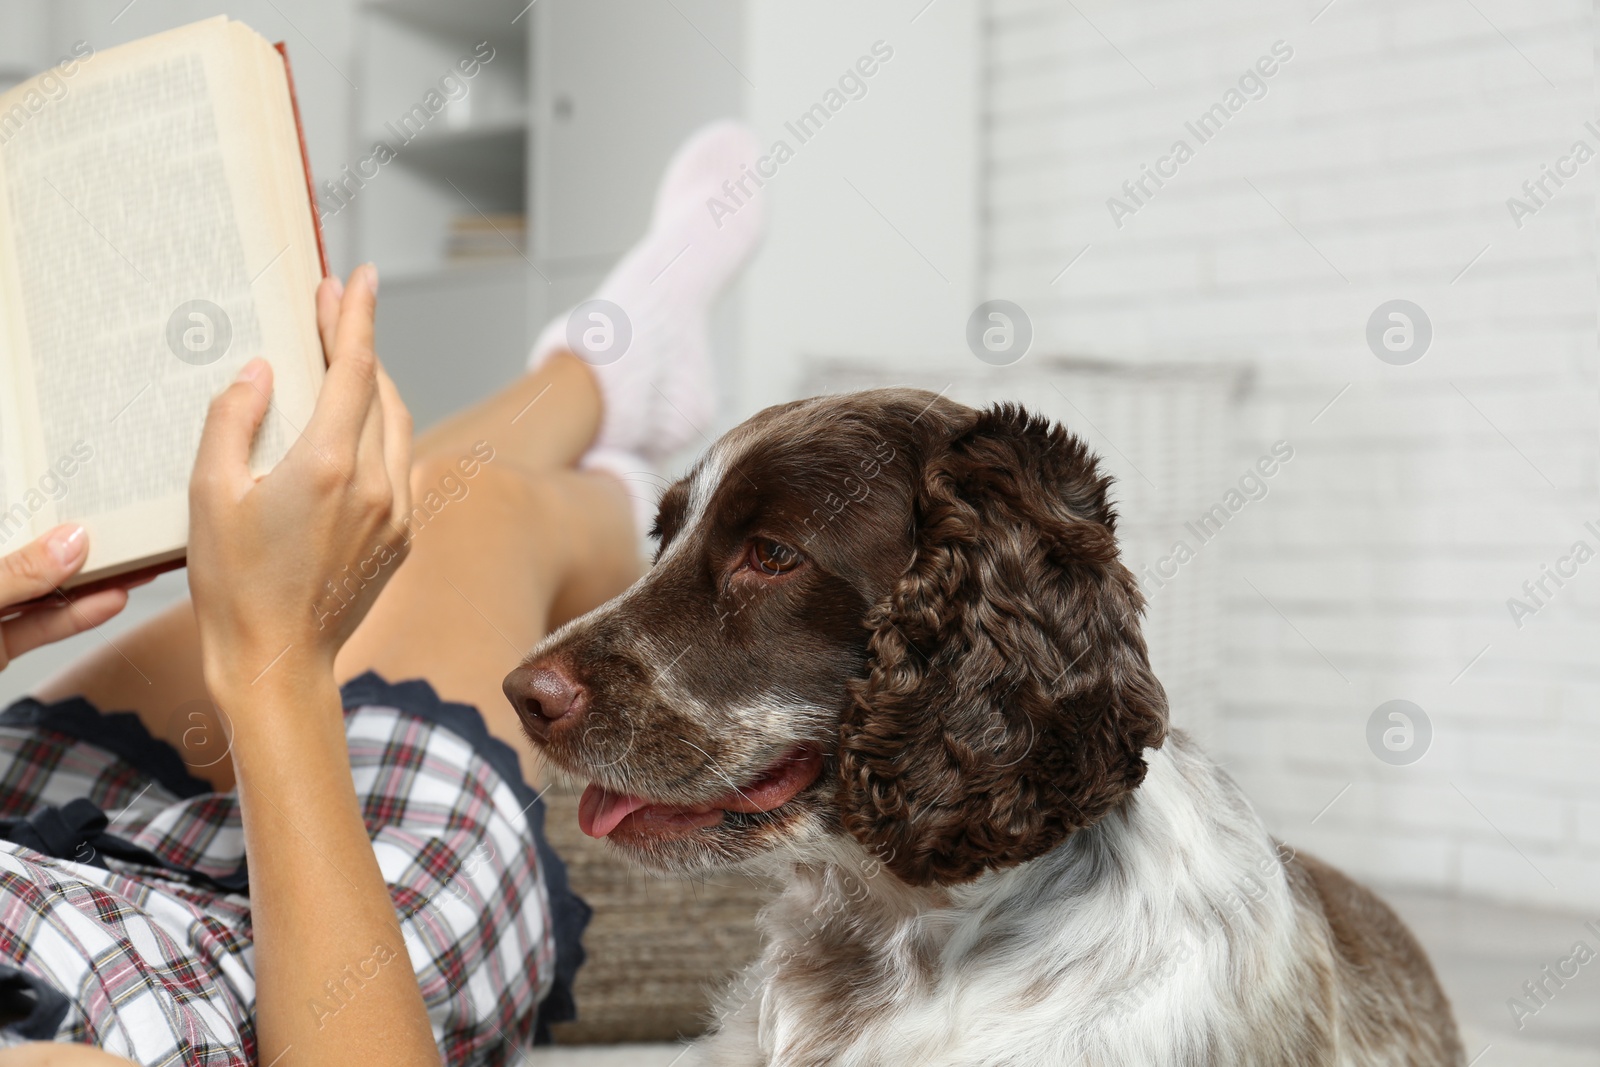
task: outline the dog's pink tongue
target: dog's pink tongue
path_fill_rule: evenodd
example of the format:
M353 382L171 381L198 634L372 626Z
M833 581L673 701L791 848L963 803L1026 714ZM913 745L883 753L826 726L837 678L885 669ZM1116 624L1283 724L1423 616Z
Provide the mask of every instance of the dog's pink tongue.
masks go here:
M589 783L580 799L578 817L581 831L591 837L602 838L609 834L629 813L649 805L649 800L640 797L612 792L594 783Z

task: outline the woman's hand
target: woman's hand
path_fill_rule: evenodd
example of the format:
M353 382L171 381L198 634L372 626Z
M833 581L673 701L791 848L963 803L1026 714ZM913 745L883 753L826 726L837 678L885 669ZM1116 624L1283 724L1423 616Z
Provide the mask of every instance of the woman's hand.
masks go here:
M49 594L80 570L88 555L88 538L83 526L69 524L56 527L21 549L0 558L0 616L9 614L13 606ZM120 612L127 605L127 586L101 590L74 600L56 599L22 609L20 613L0 624L0 671L21 654L98 626ZM128 587L143 583L135 580Z
M329 368L312 416L300 437L272 471L258 480L247 467L251 443L267 409L272 387L271 367L259 358L246 365L235 382L211 403L190 487L189 579L199 626L206 679L215 699L225 700L282 662L330 676L335 655L407 553L402 521L409 511L411 418L373 352L373 323L377 286L376 269L367 264L353 271L347 288L327 278L316 293L319 326Z

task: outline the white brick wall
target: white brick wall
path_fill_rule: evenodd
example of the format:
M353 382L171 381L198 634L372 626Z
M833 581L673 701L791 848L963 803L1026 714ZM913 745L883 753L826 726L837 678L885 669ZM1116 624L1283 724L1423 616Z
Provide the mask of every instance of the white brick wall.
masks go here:
M1039 349L1134 361L1248 359L1258 373L1229 446L1239 472L1281 437L1296 456L1204 551L1220 553L1223 630L1217 751L1281 835L1367 879L1586 907L1600 899L1600 559L1591 562L1518 630L1505 604L1580 537L1600 547L1582 523L1599 519L1594 159L1518 230L1505 202L1581 137L1593 147L1593 11L1576 0L1335 0L1288 6L1264 0L1077 0L990 0L985 9L986 79L981 296L1014 299L1032 314ZM1421 304L1435 327L1427 356L1408 367L1380 363L1364 342L1367 316L1392 297ZM1367 716L1394 697L1422 705L1435 728L1431 750L1411 767L1380 763L1365 742ZM1213 139L1199 146L1185 128L1280 39L1295 52ZM1196 154L1118 230L1105 203L1181 136ZM1190 495L1220 498L1226 482ZM1119 443L1137 465L1139 442Z

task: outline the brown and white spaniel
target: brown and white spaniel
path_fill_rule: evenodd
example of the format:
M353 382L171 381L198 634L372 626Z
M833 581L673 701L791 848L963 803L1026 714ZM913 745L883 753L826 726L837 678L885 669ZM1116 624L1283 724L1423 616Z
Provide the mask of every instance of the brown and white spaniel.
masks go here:
M550 635L505 682L529 734L559 766L592 782L581 800L581 826L648 867L681 871L738 866L781 876L787 889L761 916L764 953L722 997L714 1030L698 1049L705 1064L946 1067L1455 1066L1464 1058L1448 1003L1419 945L1382 901L1332 868L1274 841L1234 782L1167 721L1166 695L1150 669L1141 630L1142 594L1119 556L1108 478L1079 438L1010 404L978 411L918 390L886 390L811 399L767 409L727 434L660 501L654 568L622 596Z

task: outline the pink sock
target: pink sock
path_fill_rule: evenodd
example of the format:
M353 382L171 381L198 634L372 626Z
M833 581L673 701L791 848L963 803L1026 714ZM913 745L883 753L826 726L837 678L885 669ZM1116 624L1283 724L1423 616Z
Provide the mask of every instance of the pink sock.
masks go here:
M724 120L701 129L678 150L662 178L649 231L618 262L590 299L547 324L533 347L528 366L532 370L557 350L570 349L591 365L601 389L604 413L593 452L607 454L604 467L616 473L635 456L640 473L709 431L716 400L707 333L710 308L758 244L765 222L762 194L757 190L729 215L723 182L737 181L760 153L757 140L743 124Z

